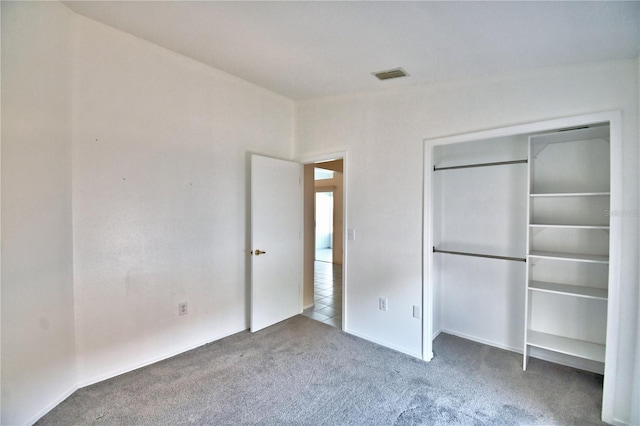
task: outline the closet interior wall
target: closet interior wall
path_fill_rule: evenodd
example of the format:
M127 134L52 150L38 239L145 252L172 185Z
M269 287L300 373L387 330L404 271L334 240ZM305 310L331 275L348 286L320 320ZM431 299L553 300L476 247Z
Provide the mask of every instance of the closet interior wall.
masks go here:
M525 259L526 253L528 168L526 162L512 164L439 170L433 172L434 215L433 240L435 249ZM467 256L444 253L433 253L433 325L434 335L444 332L509 350L521 351L523 338L526 263L522 261ZM526 160L528 152L528 135L521 135L471 142L434 146L433 159L435 168Z

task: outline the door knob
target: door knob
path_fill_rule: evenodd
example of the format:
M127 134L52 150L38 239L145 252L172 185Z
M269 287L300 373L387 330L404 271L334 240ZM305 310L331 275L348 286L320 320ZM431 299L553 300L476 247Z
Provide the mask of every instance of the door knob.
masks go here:
M252 253L255 254L257 256L262 254L266 254L266 251L262 251L258 249L257 249Z

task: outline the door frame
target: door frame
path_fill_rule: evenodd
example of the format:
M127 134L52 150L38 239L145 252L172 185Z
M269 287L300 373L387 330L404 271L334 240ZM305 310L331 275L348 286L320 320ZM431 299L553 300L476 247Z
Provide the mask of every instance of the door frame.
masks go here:
M608 122L610 126L610 209L621 209L623 196L622 191L622 114L620 110L610 111L567 117L442 137L424 139L423 188L423 305L423 332L422 336L423 350L423 360L430 361L433 357L433 316L434 309L432 272L433 268L433 225L434 209L432 172L434 165L433 150L435 146L502 137L527 134ZM620 221L612 221L610 227L609 296L608 300L606 350L601 419L608 423L614 423L615 391L615 384L617 373L619 330L622 227Z
M295 160L304 165L313 164L325 161L342 159L343 163L343 211L342 238L343 248L342 271L342 331L348 332L348 305L347 288L348 284L347 271L348 257L347 230L348 218L347 220L348 204L348 152L346 151L336 151L328 153L303 156Z

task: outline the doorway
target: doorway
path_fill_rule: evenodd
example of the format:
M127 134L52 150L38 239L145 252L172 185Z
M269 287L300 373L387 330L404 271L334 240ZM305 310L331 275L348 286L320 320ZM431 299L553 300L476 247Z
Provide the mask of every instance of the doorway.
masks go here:
M305 164L305 206L304 210L305 222L305 258L304 308L303 315L337 328L343 329L344 295L343 265L344 253L343 229L344 221L344 160L340 158Z

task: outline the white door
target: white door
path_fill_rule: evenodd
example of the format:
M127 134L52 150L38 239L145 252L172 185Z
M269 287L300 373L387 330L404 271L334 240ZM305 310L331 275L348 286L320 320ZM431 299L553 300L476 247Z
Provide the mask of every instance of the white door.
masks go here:
M254 332L286 319L302 312L303 254L303 202L302 165L293 162L252 155L251 162L251 331Z

